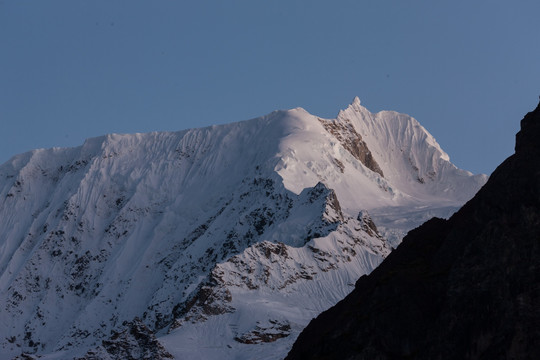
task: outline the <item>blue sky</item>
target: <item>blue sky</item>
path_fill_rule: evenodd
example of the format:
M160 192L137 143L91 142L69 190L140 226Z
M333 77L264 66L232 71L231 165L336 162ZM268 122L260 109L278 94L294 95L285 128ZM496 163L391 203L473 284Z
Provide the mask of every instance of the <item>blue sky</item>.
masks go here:
M301 106L316 116L333 117L357 95L370 111L393 110L410 114L432 133L456 165L476 173L491 173L498 164L513 152L514 140L522 116L536 106L540 92L540 30L537 19L540 9L538 0L488 1L366 1L277 0L223 1L154 1L76 0L56 1L0 0L0 164L14 155L34 148L79 145L87 138L113 132L122 133L179 130L254 118L275 110Z

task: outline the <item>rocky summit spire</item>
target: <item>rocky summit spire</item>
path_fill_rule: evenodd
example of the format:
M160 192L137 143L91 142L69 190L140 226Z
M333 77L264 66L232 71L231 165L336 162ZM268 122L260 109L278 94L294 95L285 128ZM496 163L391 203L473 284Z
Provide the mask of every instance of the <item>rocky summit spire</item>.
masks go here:
M538 156L540 149L540 105L522 120L521 129L517 136L516 152L500 165L477 195L448 220L432 219L408 234L398 248L372 273L359 279L352 293L334 307L323 313L309 324L300 335L286 359L494 359L527 359L540 358L540 312L537 307L540 295L540 163Z

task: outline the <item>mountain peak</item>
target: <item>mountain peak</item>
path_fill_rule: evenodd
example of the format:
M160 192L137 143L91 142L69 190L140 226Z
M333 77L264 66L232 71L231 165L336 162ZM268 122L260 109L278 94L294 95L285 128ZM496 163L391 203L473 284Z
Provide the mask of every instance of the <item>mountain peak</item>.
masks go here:
M359 97L357 96L355 96L351 104L349 105L353 106L357 106L361 105L361 101Z
M395 246L404 232L419 224L425 216L448 214L449 209L461 204L484 183L440 159L438 148L407 115L394 113L371 114L356 97L340 119L321 119L300 108L279 110L255 119L182 131L139 134L112 134L90 139L78 148L33 151L0 166L0 307L4 335L0 337L0 358L12 358L21 351L44 354L64 350L63 358L81 356L96 358L125 357L126 346L131 344L158 357L153 332L172 355L181 358L261 358L261 345L265 353L281 357L308 321L349 293L356 279L374 269L390 251L390 242L382 238L391 236ZM371 212L372 217L358 213L364 209Z
M366 109L361 105L361 99L357 96L355 96L352 101L347 107L346 109L343 109L338 112L337 118L343 117L347 117L347 114L349 114L351 109L353 112L357 112L362 109Z
M299 337L287 359L323 358L327 359L402 358L428 359L539 358L540 314L535 310L540 293L539 267L540 211L540 163L538 159L540 144L537 140L540 133L540 106L523 118L517 138L516 153L508 158L495 170L486 184L473 198L448 220L434 218L408 234L398 248L372 273L359 279L353 292L335 306L312 321Z
M537 153L539 150L537 144L538 139L540 136L540 102L536 108L536 109L526 114L524 118L521 121L520 125L521 129L516 135L516 140L515 151L523 154L528 153Z

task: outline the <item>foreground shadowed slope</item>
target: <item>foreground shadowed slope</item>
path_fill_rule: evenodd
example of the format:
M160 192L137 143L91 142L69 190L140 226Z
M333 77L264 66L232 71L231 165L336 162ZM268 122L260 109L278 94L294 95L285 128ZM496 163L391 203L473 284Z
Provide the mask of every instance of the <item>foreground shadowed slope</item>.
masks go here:
M461 359L540 358L540 199L540 104L534 111L527 114L521 123L521 130L516 137L516 152L499 166L479 193L449 220L433 219L409 233L400 246L370 276L362 276L358 281L354 291L341 302L312 321L299 337L287 359L385 359L405 358L426 359Z

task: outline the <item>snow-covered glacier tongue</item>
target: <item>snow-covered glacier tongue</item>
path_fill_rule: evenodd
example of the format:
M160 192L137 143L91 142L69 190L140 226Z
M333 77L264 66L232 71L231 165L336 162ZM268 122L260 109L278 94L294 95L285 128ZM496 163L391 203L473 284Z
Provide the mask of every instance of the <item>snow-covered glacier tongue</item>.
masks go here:
M284 358L300 331L314 317L350 293L358 277L373 270L399 242L404 233L431 216L446 216L470 198L487 179L456 168L432 137L417 121L407 115L390 112L371 113L356 99L334 119L321 119L300 108L276 112L253 120L179 132L124 135L114 134L88 140L78 148L37 150L16 156L0 167L0 309L0 357L9 358L22 354L37 354L45 358L124 358L128 357L210 359Z

